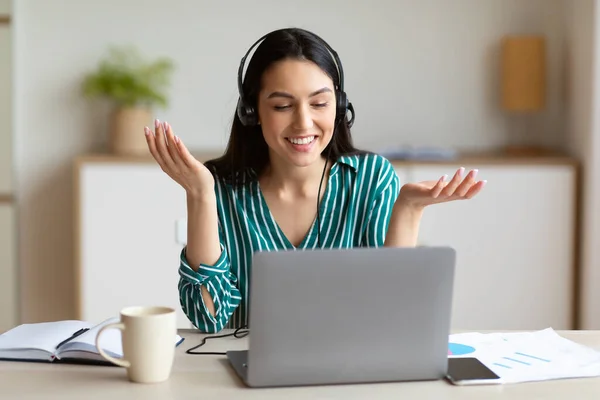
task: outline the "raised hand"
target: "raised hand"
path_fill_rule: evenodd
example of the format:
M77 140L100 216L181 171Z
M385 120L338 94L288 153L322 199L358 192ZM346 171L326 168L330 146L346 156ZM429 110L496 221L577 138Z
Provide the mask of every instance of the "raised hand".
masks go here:
M485 185L487 181L477 181L476 178L478 170L472 170L463 178L465 172L464 168L460 168L449 182L446 181L447 176L442 176L438 181L426 181L415 183L408 183L402 186L398 199L408 205L420 207L424 207L428 205L446 202L456 200L471 199L481 191Z
M179 137L174 135L172 128L167 122L162 123L157 119L155 122L155 129L153 133L147 126L144 130L150 152L163 171L184 188L188 196L195 198L214 191L214 178L208 169L200 162L191 155Z

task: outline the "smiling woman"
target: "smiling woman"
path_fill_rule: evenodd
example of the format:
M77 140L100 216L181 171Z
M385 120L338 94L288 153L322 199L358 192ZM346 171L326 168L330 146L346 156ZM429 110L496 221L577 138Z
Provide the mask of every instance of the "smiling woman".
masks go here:
M429 204L473 197L485 183L475 181L475 171L465 175L462 169L447 183L444 177L437 180L404 185L401 191L399 180L390 162L381 156L355 149L350 132L355 116L353 107L344 91L343 69L336 52L316 34L300 29L291 28L274 31L259 39L241 60L238 77L239 99L226 152L222 157L203 164L194 159L169 124L156 121L154 131L145 130L150 151L163 170L187 191L188 227L187 244L181 253L179 291L182 308L192 323L202 331L217 332L225 327L238 328L247 324L252 254L257 251L300 250L335 248L393 246L415 246L422 209ZM243 68L249 53L259 43L242 79Z
M333 83L330 77L314 63L306 61L285 60L277 63L266 71L263 78L263 87L259 96L259 122L262 126L263 137L270 149L270 165L276 162L281 164L274 170L279 170L288 158L295 166L306 166L314 163L327 146L333 135L336 109ZM309 81L313 88L302 84ZM320 89L311 90L315 87L321 87Z

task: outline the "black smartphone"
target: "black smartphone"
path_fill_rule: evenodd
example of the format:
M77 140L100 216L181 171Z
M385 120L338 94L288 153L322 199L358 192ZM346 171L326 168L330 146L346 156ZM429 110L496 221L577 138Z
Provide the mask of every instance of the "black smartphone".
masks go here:
M447 378L452 384L459 385L494 384L501 383L501 378L479 360L473 357L457 358L448 358L448 365Z

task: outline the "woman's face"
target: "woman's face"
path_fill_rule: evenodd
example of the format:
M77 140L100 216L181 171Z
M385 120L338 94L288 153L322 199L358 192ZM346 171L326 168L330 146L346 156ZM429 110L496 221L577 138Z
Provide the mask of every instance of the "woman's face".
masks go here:
M320 155L331 140L334 128L336 109L336 103L333 83L329 76L315 64L309 61L293 60L284 60L275 64L263 74L262 87L258 97L258 112L264 138L270 149L271 161L275 157L286 163L301 167L309 165L320 159Z

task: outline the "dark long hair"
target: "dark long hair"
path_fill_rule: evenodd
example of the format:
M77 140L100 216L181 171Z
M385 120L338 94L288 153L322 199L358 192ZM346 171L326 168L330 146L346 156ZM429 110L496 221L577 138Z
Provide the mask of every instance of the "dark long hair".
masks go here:
M286 59L308 60L320 67L332 80L337 90L340 79L334 59L327 48L319 39L309 32L298 28L290 28L271 32L256 49L248 64L243 84L244 99L258 112L257 105L258 95L261 89L263 73L274 63ZM237 115L237 109L234 114L230 137L225 153L219 158L209 161L205 164L219 177L232 184L243 184L249 179L257 178L269 164L269 155L268 146L264 139L260 125L250 126L244 126ZM328 155L330 161L334 161L343 155L364 153L354 147L347 118L337 118L332 139L323 152Z

